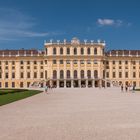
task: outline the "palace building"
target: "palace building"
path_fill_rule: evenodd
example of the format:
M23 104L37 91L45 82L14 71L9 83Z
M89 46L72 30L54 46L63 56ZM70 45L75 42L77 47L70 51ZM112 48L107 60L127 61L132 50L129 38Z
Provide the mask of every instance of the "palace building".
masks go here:
M105 51L106 43L99 40L95 43L92 39L89 43L86 39L82 43L78 38L73 38L70 43L65 40L61 43L58 39L55 43L52 39L48 42L44 42L44 51L34 50L0 50L0 88L19 88L38 87L42 87L49 84L54 87L67 88L74 88L79 87L83 88L87 87L91 88L98 87L103 87L118 86L122 84L126 85L136 85L138 88L140 85L140 50L115 50Z

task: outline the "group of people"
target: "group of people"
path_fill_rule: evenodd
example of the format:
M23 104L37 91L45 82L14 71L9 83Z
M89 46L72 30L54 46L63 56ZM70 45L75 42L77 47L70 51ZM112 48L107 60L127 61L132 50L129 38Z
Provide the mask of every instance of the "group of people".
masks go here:
M121 88L122 93L125 89L126 93L128 90L134 92L135 90L136 85L135 87L135 85L131 86L132 85L125 85L125 87L122 83Z

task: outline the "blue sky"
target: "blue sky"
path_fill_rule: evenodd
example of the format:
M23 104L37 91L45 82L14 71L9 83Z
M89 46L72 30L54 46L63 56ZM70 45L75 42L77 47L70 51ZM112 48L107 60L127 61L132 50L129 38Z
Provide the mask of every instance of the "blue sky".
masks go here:
M139 0L28 0L30 1L22 0L1 0L0 3L0 49L19 49L24 48L28 49L34 48L39 49L43 49L44 40L48 40L53 39L54 41L59 40L63 41L66 38L69 42L73 37L77 37L81 40L87 39L88 41L93 40L99 40L97 39L105 40L107 45L107 49L140 49L140 21L139 17L140 13L140 4Z

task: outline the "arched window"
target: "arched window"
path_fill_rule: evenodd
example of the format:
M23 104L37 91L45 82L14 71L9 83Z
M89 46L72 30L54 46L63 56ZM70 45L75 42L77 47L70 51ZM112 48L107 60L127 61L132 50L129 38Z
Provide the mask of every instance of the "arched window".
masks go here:
M70 78L70 70L67 70L67 78Z
M84 53L84 48L81 48L81 55L85 54Z
M77 48L74 48L74 55L77 55Z
M63 52L63 48L60 48L60 53L62 56Z
M56 55L56 48L53 48L53 54Z
M67 48L67 54L70 54L70 48Z
M55 70L53 70L53 79L57 79L57 71Z
M98 78L98 71L96 69L94 72L94 78Z
M90 55L91 53L90 48L87 49L87 54Z
M64 78L64 74L63 70L60 70L60 79L63 79Z
M77 78L77 70L74 70L74 78Z
M94 48L94 55L97 55L97 48Z
M81 78L84 78L84 70L81 70Z
M89 69L87 72L87 77L90 78L91 78L91 71Z

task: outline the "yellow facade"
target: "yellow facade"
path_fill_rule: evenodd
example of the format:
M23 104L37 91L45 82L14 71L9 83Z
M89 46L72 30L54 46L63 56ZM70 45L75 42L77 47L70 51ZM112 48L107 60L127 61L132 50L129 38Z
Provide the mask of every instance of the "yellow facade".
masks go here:
M14 87L18 88L23 87L23 88L32 87L42 87L49 84L50 86L57 87L65 87L69 88L78 87L103 87L122 84L129 84L133 85L140 86L140 60L139 51L116 51L118 50L112 51L104 52L105 46L105 42L101 42L99 39L97 42L92 41L88 42L85 40L81 43L77 38L73 38L70 43L65 40L62 42L59 41L55 42L50 41L44 43L44 51L32 50L0 50L0 88L10 88Z

